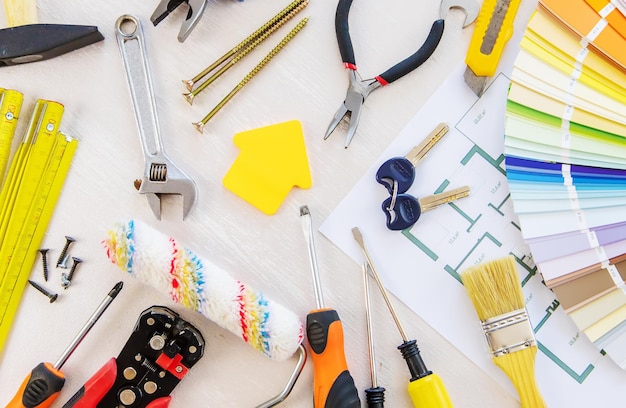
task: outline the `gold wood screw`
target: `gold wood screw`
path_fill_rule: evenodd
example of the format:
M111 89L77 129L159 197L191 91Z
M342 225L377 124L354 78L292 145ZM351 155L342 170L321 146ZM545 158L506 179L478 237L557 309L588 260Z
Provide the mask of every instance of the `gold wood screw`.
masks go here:
M270 26L250 41L247 41L246 47L218 70L218 71L207 79L197 88L188 93L182 95L191 106L195 97L224 73L233 66L254 49L274 32L292 18L308 4L308 0L299 0L299 4L296 8L291 10L279 20Z
M309 0L295 0L264 24L234 47L190 80L182 80L188 90L192 91L195 84L205 76L223 63L229 58L241 51L245 49L262 36L269 30L269 35L289 20L296 14L309 4ZM268 37L266 36L254 46L255 46Z
M290 42L306 24L310 18L306 17L299 22L253 69L242 79L240 83L236 85L224 99L218 103L216 107L207 114L201 121L193 123L194 127L202 134L204 127L209 120L240 90L254 77L256 76L261 69L265 67L270 60L284 48L286 44Z

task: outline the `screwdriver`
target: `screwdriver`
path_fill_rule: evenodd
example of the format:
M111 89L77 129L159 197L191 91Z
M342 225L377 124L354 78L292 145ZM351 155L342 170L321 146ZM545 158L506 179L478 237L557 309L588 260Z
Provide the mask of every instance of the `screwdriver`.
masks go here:
M362 264L362 272L364 285L364 292L366 316L366 321L368 337L368 348L370 364L370 373L372 386L365 390L367 405L368 408L384 408L384 398L385 388L378 385L376 370L375 347L373 335L373 328L371 314L371 310L369 288L369 282L367 270L367 263Z
M336 310L325 307L315 249L312 224L309 208L305 205L300 207L300 215L307 244L310 263L313 279L317 309L311 311L307 316L306 327L307 337L312 353L312 359L314 367L314 408L360 408L359 396L352 377L348 370L344 347L344 336L342 324Z
M401 335L403 342L398 348L406 362L410 372L411 376L408 387L408 392L415 408L452 408L453 406L441 378L436 374L428 370L421 356L416 340L409 340L385 288L375 268L368 250L366 246L362 235L358 227L353 227L352 231L354 238L359 245L366 259L366 262L381 292L391 314Z
M19 390L13 399L5 408L42 408L49 407L58 396L65 382L65 375L60 369L84 338L121 290L124 283L120 281L113 287L71 343L55 363L54 365L47 362L43 362L37 365L23 382Z

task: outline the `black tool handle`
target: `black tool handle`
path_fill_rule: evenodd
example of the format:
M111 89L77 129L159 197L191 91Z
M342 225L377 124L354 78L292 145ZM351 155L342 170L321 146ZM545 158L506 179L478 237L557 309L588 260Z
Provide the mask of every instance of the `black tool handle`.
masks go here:
M421 47L412 55L392 67L377 77L382 78L387 84L393 82L398 79L409 73L424 63L433 53L437 47L442 37L444 29L444 19L438 19L433 24L427 38ZM385 84L379 80L384 86Z
M385 387L375 387L373 388L367 388L365 391L366 396L367 408L384 408L384 399Z
M335 27L339 50L344 64L352 65L356 70L356 65L353 47L349 32L348 15L353 0L339 0L335 17Z

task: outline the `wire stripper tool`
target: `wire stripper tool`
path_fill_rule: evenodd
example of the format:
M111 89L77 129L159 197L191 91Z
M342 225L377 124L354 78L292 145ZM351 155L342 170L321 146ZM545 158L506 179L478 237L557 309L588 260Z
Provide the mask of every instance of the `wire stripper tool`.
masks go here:
M154 407L164 408L169 405L171 392L203 355L205 342L200 332L193 326L170 309L162 306L152 306L141 314L130 337L117 358L111 358L62 408L83 408L128 407L137 408Z

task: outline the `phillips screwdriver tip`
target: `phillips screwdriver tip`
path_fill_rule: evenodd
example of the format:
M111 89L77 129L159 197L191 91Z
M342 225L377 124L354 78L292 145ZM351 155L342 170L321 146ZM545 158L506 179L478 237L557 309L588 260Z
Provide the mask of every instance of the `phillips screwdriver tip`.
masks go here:
M123 282L121 281L120 281L112 288L108 295L109 297L114 298L118 295L121 290L123 286Z

